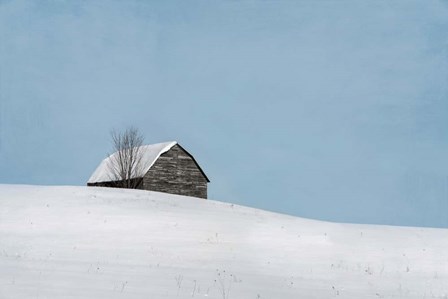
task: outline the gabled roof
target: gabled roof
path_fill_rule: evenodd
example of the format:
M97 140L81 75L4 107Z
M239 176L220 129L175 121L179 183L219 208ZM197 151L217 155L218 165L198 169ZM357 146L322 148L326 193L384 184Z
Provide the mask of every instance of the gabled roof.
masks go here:
M164 153L170 150L173 146L177 144L176 140L175 141L168 142L141 146L142 158L142 175L146 174L158 158ZM113 174L111 173L110 164L118 153L116 152L111 155L103 160L93 173L87 182L90 183L109 182L113 180Z
M174 146L179 143L175 141L170 141L172 142L167 142L148 145L141 146L142 154L142 174L145 175L157 160L163 153L167 152ZM111 155L102 161L93 173L89 179L87 183L93 183L108 182L112 181L112 177L111 171L109 166L111 162L110 162L117 153L117 152ZM191 157L198 167L199 169L209 183L209 180L198 164L195 160L193 156L184 149L185 152ZM183 148L179 144L179 147ZM137 176L131 178L137 178Z

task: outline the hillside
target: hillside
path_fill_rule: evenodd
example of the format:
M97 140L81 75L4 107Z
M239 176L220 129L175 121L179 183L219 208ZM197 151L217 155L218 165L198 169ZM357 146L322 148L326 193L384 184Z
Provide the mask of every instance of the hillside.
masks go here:
M277 299L318 298L448 298L448 229L434 229L342 224L308 220L215 201L142 191L79 187L46 187L11 185L0 185L0 298L156 298L211 298L224 299L273 298Z

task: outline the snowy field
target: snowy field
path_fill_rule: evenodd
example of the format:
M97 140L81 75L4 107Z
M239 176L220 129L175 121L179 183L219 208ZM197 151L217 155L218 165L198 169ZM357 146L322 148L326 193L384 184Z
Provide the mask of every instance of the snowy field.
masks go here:
M220 202L144 191L77 187L46 187L11 185L0 185L0 298L86 298L103 299L124 298L155 299L159 298L276 299L348 298L352 299L375 298L448 298L448 229L413 228L342 224L308 220Z

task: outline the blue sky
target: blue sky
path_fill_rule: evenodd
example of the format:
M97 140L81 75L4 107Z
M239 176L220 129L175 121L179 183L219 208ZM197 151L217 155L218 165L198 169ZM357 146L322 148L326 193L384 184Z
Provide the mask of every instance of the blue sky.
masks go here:
M147 143L177 140L197 158L210 178L209 198L300 216L333 221L401 225L448 227L448 1L78 1L4 1L0 2L0 183L59 185L84 185L97 165L111 149L109 131L134 125L143 132Z

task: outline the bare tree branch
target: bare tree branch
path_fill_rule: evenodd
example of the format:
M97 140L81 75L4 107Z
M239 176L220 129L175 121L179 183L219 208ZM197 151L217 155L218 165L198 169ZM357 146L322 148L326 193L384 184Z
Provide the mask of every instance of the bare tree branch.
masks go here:
M114 130L111 132L111 136L114 152L113 154L109 156L109 162L108 166L110 174L110 180L114 182L115 187L137 189L141 183L141 179L144 175L142 165L143 152L141 147L144 139L141 133L135 127L131 127L122 132Z

